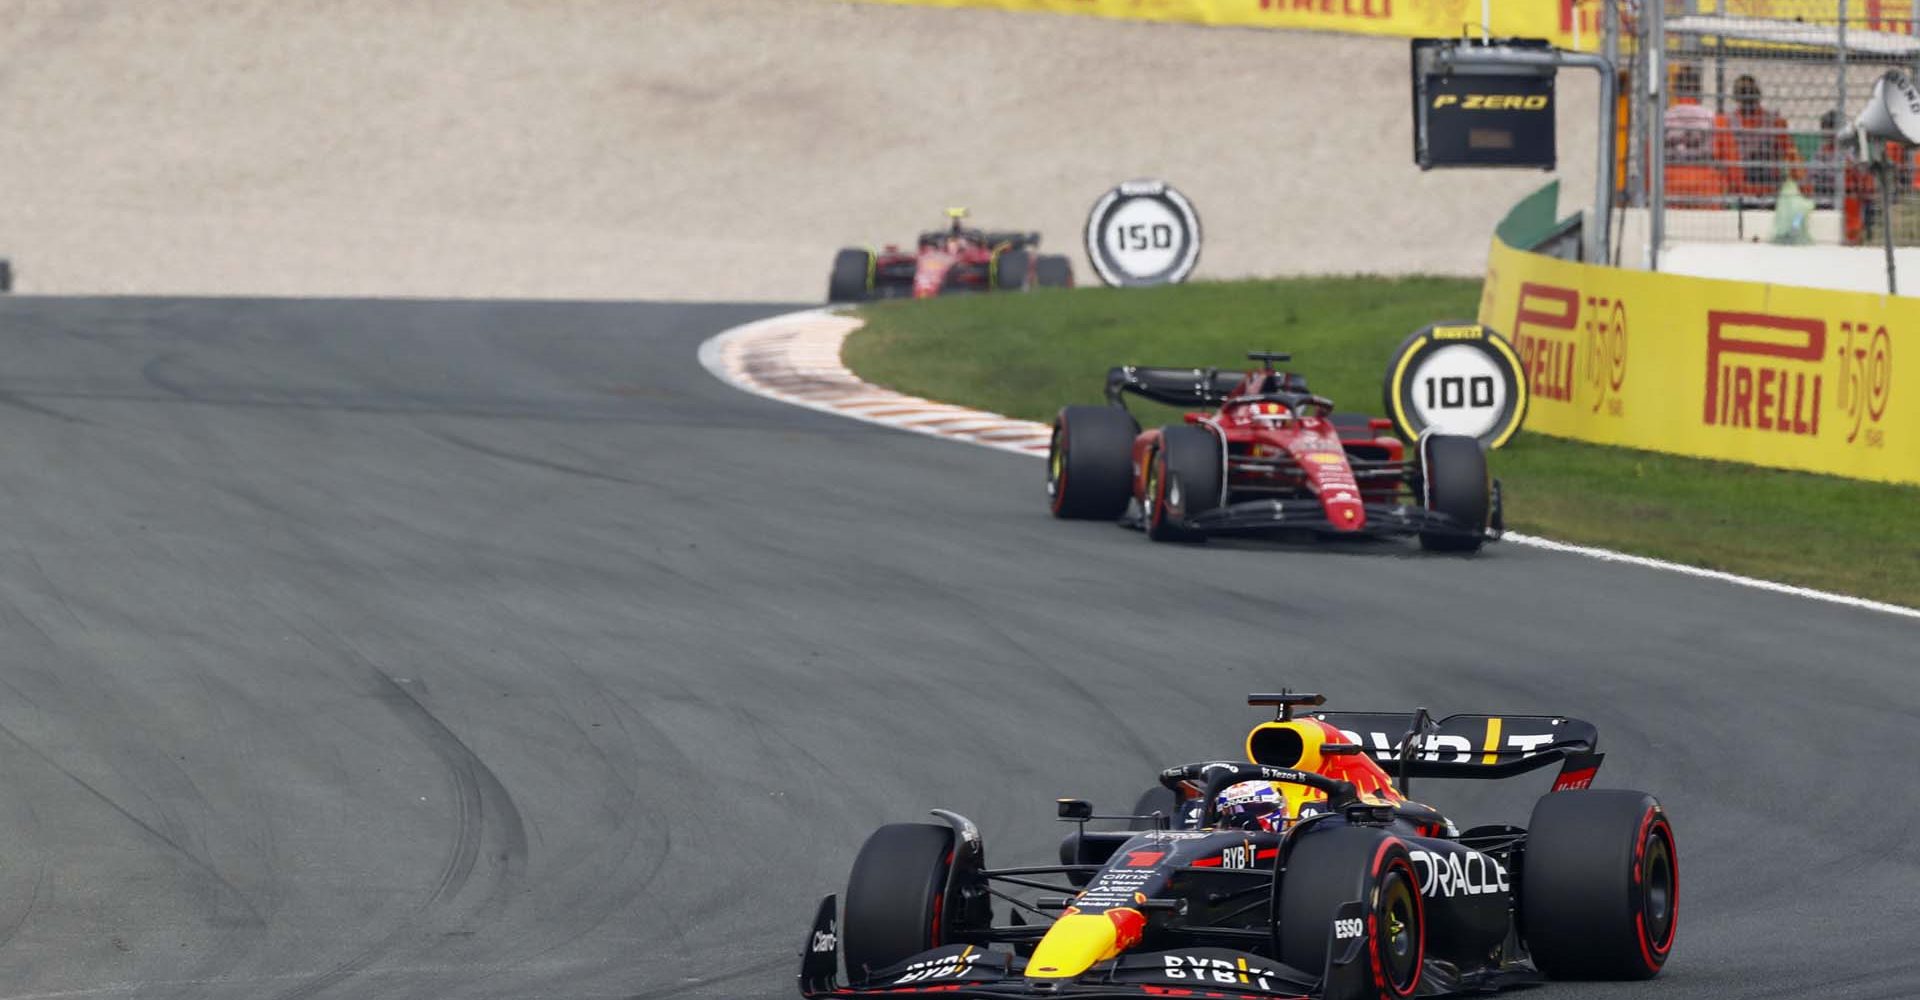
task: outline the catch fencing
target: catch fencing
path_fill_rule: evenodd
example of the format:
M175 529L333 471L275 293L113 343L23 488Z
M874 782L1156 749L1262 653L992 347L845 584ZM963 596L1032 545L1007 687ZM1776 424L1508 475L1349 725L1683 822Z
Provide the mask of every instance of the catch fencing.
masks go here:
M1879 243L1883 224L1873 175L1866 164L1851 162L1834 138L1867 103L1877 79L1888 70L1920 71L1920 4L1901 0L1654 0L1625 5L1609 39L1634 83L1627 130L1629 177L1621 192L1625 205L1648 207L1656 243L1743 241L1856 245ZM1920 195L1911 158L1903 155L1893 178L1895 238L1901 244L1920 242ZM1659 74L1656 86L1647 86L1649 72Z

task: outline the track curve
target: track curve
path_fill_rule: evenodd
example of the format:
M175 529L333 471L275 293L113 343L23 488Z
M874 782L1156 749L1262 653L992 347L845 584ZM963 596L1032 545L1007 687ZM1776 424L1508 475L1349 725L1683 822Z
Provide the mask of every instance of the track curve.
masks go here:
M701 340L769 307L550 303L15 299L0 302L9 348L0 383L0 482L11 518L0 560L0 776L0 997L791 997L793 953L817 894L836 889L867 830L944 805L978 819L997 858L1043 855L1057 838L1046 801L1063 793L1124 802L1167 760L1231 751L1250 718L1243 693L1281 683L1325 690L1341 706L1571 711L1599 724L1612 752L1601 783L1655 790L1674 813L1687 881L1681 938L1667 976L1647 986L1551 988L1553 996L1911 996L1920 977L1901 919L1920 885L1912 835L1920 810L1902 779L1920 699L1910 685L1912 622L1510 546L1471 560L1422 558L1401 545L1154 547L1114 529L1046 519L1031 461L852 423L743 395L709 378L693 357ZM1431 790L1464 819L1523 819L1525 793Z

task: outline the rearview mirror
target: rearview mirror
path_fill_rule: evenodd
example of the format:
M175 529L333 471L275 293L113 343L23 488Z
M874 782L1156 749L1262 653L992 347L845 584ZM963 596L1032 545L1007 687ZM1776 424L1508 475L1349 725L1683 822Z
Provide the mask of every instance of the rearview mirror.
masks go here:
M1057 799L1057 814L1059 818L1077 821L1084 821L1092 818L1093 812L1090 802L1077 799Z

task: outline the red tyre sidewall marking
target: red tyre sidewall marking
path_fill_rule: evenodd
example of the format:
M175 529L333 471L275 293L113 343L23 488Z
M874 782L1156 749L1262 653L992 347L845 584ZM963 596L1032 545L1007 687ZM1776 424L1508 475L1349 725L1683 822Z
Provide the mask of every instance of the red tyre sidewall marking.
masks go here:
M1373 958L1373 973L1376 986L1382 998L1388 1000L1413 996L1417 991L1424 969L1424 905L1419 886L1418 878L1405 854L1387 862L1385 868L1401 868L1411 888L1418 934L1416 941L1418 948L1414 965L1414 975L1405 991L1398 991L1385 979L1385 943L1379 932L1379 921L1377 912L1369 912L1368 918ZM1396 837L1381 842L1371 865L1374 888L1377 892L1384 874L1383 861L1394 846L1405 846Z
M1641 896L1635 912L1636 939L1647 971L1657 973L1663 966L1672 946L1677 930L1679 887L1677 848L1670 825L1655 807L1648 810L1641 822L1636 842L1633 865L1633 879ZM1645 921L1644 895L1648 889L1643 879L1645 853L1650 836L1659 834L1666 843L1669 875L1669 918L1665 939L1660 942L1650 942Z

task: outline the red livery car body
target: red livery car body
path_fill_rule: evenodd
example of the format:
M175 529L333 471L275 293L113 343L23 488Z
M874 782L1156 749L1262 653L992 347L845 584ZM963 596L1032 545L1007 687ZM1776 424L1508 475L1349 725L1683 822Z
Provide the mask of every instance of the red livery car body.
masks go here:
M1490 479L1480 441L1470 437L1428 433L1411 449L1394 436L1388 419L1336 414L1331 401L1309 391L1304 377L1272 368L1289 356L1257 351L1249 356L1264 366L1244 373L1204 369L1120 367L1108 373L1108 406L1066 406L1056 418L1047 476L1051 509L1057 517L1111 519L1145 530L1153 540L1199 540L1211 534L1297 528L1329 534L1417 534L1425 548L1472 551L1503 530L1498 483ZM1121 402L1128 392L1170 405L1211 407L1186 414L1184 423L1142 431Z
M846 248L837 253L829 281L829 301L837 303L901 297L928 298L955 292L1022 291L1037 287L1072 287L1071 262L1064 256L1039 254L1040 234L1027 232L989 232L964 226L965 209L950 209L950 225L946 230L922 232L914 249L891 244L877 251L865 248Z

